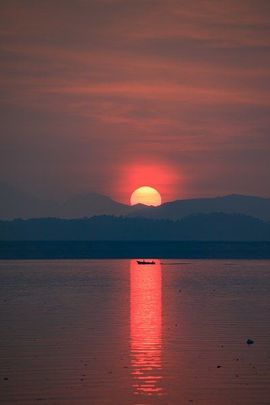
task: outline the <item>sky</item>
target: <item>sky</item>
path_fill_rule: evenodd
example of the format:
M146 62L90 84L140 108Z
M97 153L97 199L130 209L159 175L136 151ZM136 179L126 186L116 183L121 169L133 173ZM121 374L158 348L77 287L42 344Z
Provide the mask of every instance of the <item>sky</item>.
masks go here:
M23 0L1 0L0 7L1 79L1 112L0 181L49 198L60 198L73 194L89 192L102 193L126 204L135 188L146 185L158 188L164 201L182 198L223 195L237 193L269 197L270 153L270 0L228 0L224 1L196 0Z

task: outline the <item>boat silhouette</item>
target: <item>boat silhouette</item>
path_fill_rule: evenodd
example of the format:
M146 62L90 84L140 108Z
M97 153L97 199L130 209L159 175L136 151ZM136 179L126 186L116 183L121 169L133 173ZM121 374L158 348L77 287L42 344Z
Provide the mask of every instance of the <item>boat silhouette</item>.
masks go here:
M147 265L151 264L149 265L154 265L155 263L155 261L151 260L152 261L141 260L137 260L137 263L140 265Z

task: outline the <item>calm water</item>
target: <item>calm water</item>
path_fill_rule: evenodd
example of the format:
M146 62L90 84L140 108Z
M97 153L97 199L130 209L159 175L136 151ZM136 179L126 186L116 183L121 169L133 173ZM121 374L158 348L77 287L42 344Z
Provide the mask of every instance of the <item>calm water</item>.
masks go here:
M1 334L0 343L0 402L4 404L108 404L208 404L244 404L270 404L270 261L236 261L192 260L187 262L171 260L159 261L153 266L138 266L135 260L94 260L76 261L0 261ZM255 339L255 344L248 346L246 342L247 338Z

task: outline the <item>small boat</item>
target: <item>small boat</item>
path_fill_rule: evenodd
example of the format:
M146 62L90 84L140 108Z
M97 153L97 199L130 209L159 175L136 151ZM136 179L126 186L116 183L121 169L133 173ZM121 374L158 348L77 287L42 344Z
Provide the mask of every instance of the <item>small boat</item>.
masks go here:
M154 265L155 263L156 262L152 260L152 261L141 260L137 260L137 263L140 265Z

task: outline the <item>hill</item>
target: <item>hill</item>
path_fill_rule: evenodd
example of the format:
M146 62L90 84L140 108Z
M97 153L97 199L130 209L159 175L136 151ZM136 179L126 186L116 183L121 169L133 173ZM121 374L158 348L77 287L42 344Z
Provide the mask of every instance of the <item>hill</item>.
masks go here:
M270 221L270 199L260 197L232 194L232 195L210 198L189 199L183 200L178 200L166 203L158 207L144 207L136 212L129 215L155 219L166 219L177 220L192 214L221 212L230 214L235 213L256 217L263 220Z
M270 223L251 217L239 214L229 214L216 213L212 214L198 214L189 216L177 221L165 220L157 220L141 218L131 218L107 216L98 216L90 218L76 219L71 220L55 218L4 221L0 221L0 240L32 241L37 240L67 240L71 241L88 240L103 240L107 241L114 240L118 241L125 240L131 240L135 241L146 240L211 241L270 241Z
M91 217L97 215L112 215L119 216L134 212L143 207L140 205L131 207L113 200L110 197L95 193L90 193L80 194L72 196L63 202L58 202L47 200L43 200L23 191L16 187L13 187L4 183L0 183L0 219L5 219L24 218L22 219L48 217L71 218Z
M0 182L0 219L4 219L24 218L22 219L55 217L62 218L73 218L92 217L98 215L106 215L119 216L138 217L154 219L163 219L178 220L192 214L221 212L230 214L235 213L256 217L263 220L270 221L270 199L260 197L239 195L235 194L221 197L204 198L180 200L165 203L158 207L147 207L143 205L131 206L118 202L107 196L95 193L88 193L73 195L63 202L59 202L38 198L17 188L8 185Z

